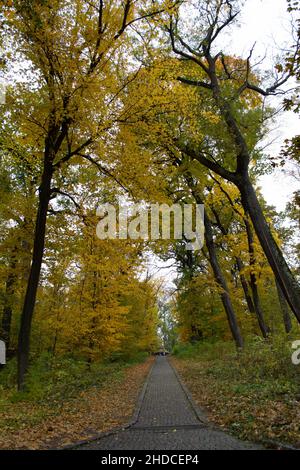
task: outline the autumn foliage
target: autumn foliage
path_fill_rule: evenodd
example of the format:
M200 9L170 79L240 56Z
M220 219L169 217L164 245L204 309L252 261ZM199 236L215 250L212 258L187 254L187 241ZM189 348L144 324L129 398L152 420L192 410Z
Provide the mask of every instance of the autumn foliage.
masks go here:
M36 386L30 374L44 356L52 364L70 360L86 370L146 357L163 345L171 350L175 343L198 344L207 340L234 341L238 353L255 337L260 337L263 344L278 336L286 343L293 331L299 331L300 311L299 263L299 193L288 205L288 222L263 200L258 178L272 170L276 158L270 158L262 144L269 136L276 111L267 99L271 96L286 94L285 86L291 78L299 80L299 44L293 45L294 55L289 54L265 74L252 63L253 49L244 58L221 50L220 37L238 21L240 1L130 0L42 0L11 0L0 3L0 70L7 78L5 102L0 105L0 301L1 337L7 344L9 365L1 372L4 390L11 390L16 384L23 393ZM186 240L125 240L118 238L101 240L96 236L97 208L100 204L131 205L138 202L145 207L152 203L205 204L203 249L194 252L186 249ZM291 160L299 171L299 135L283 151L281 165ZM172 264L174 271L154 276L149 266L159 259ZM297 95L293 94L282 105L298 112ZM289 2L290 10L297 10L297 2Z

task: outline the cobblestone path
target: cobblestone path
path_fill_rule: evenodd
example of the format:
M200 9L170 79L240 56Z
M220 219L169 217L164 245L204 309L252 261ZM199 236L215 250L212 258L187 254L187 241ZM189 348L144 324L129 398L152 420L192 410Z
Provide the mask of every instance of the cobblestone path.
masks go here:
M166 357L157 357L149 378L139 412L137 421L130 428L120 431L79 447L82 449L107 450L205 450L214 449L222 450L259 449L259 447L249 443L240 441L226 433L210 425L205 420L201 421L201 414L197 413L195 406L189 399Z

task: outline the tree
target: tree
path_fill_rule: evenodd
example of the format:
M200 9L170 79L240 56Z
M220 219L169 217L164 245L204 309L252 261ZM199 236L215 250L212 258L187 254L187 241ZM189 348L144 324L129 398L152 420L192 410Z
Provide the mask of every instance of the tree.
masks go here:
M246 94L250 91L256 95L265 97L276 94L287 81L291 75L290 71L284 71L283 75L277 78L273 84L265 88L253 80L251 65L252 50L242 69L236 69L224 53L214 51L214 46L221 33L235 21L240 11L235 7L239 2L219 1L209 2L205 0L199 2L199 11L203 22L202 29L203 33L202 37L188 43L183 32L180 32L180 9L176 15L170 15L170 21L167 29L169 34L173 52L182 60L195 64L199 69L199 80L182 75L178 78L186 87L190 86L204 90L209 93L221 118L221 123L226 126L235 160L235 165L233 169L228 169L221 161L217 161L207 152L205 147L196 143L184 141L179 143L179 147L193 160L197 160L204 166L237 186L241 193L243 205L250 216L255 230L268 260L287 300L299 322L300 320L300 288L272 234L266 220L258 199L249 174L249 167L253 152L243 129L243 118L236 112Z
M3 289L1 306L2 310L2 318L1 325L2 333L9 355L14 353L16 344L12 334L13 315L20 306L20 292L23 292L30 265L30 256L28 252L31 246L32 228L31 219L34 213L36 201L34 194L34 180L36 176L34 168L29 166L27 161L28 149L20 147L17 138L12 138L17 128L8 126L7 130L3 125L0 140L0 162L1 196L0 210L1 218L1 230L0 249L2 265L1 278Z
M239 205L235 203L230 195L229 188L225 189L224 184L222 185L220 181L212 176L212 178L217 184L221 192L226 198L235 214L241 218L243 222L243 229L245 229L247 241L249 258L250 272L250 285L252 293L252 299L249 295L247 282L244 276L244 264L239 255L236 258L237 265L240 273L242 285L250 312L252 311L256 314L262 335L266 338L270 330L265 321L257 285L256 266L255 243L251 223L247 215ZM223 235L224 233L224 227L223 229Z
M99 170L105 173L110 170L99 160L105 151L104 135L107 143L113 139L114 127L124 111L120 106L120 98L127 85L125 70L127 61L128 41L127 30L136 22L157 14L162 8L155 8L151 2L142 2L138 8L134 1L91 1L61 2L60 0L39 2L35 0L25 2L17 0L2 7L5 29L10 39L9 53L15 50L28 65L27 80L9 101L13 105L11 113L19 125L19 131L36 147L32 158L39 159L40 169L39 194L31 266L21 319L18 349L18 389L24 388L24 378L28 367L31 326L42 263L45 241L47 214L51 197L58 192L52 186L52 182L63 168L69 167L77 159L86 160L96 165Z
M225 277L222 272L220 265L218 261L217 254L213 237L212 224L206 210L204 210L204 215L205 241L207 249L209 255L209 259L216 281L220 288L220 295L226 314L231 333L238 349L243 347L243 339L237 322L237 318L231 300L229 289ZM193 183L192 179L188 177L188 184L192 192L194 198L197 204L203 204L203 198Z
M140 101L151 99L153 103L152 108L152 114L144 114L145 107L138 102L137 106L138 124L131 121L129 125L140 140L141 153L152 148L155 163L165 175L165 180L169 182L169 186L166 190L173 200L178 201L183 200L188 193L176 171L182 174L190 173L195 177L205 193L207 202L207 189L214 178L211 171L206 171L199 165L195 168L197 161L186 157L185 147L182 151L181 143L194 139L198 141L208 142L214 154L213 158L226 158L232 166L232 145L228 142L230 138L226 134L211 99L207 95L189 87L186 94L179 81L174 80L182 70L187 71L188 67L184 64L177 63L172 59L163 59L159 56L153 63L153 68L143 70L151 87L142 93L143 85L138 79L130 89L130 98L141 96ZM247 137L253 148L257 140L260 128L260 119L256 108L257 104L250 93L240 110L249 129ZM253 296L253 308L256 314L262 333L266 337L269 331L264 320L258 292L255 270L257 265L253 253L249 255L253 243L251 239L247 246L247 250L251 265L250 276L250 284ZM235 317L226 280L222 274L220 266L217 266L214 244L208 241L211 250L210 254L214 261L215 273L222 291L228 294L224 300L229 318ZM168 93L171 88L173 100L161 99L161 95L168 97ZM245 225L248 221L242 208L242 219L244 223L243 228L245 232ZM239 335L237 325L233 329L235 330L237 343L239 343ZM207 225L211 225L210 217L207 212ZM158 113L154 103L161 103ZM239 61L236 65L243 66L243 62ZM214 213L214 202L211 203L212 211ZM231 325L237 324L233 318ZM195 73L193 66L191 70Z

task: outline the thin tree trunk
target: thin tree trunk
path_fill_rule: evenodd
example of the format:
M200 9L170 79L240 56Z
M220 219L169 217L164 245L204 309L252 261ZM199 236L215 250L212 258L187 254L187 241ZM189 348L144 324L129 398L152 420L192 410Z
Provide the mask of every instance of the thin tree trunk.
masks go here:
M255 272L255 259L254 242L252 230L251 226L247 217L239 211L236 208L230 196L224 189L220 183L216 180L215 180L223 193L227 198L231 206L236 213L242 218L245 223L248 243L248 247L250 262L250 266L254 269L251 269L250 280L250 285L252 293L253 298L253 302L254 312L256 314L261 331L264 337L270 332L270 328L266 325L258 291Z
M204 210L204 226L205 230L204 235L209 257L209 259L214 275L216 281L221 290L220 296L226 313L229 326L231 333L236 345L237 349L242 349L244 345L243 339L240 330L237 319L231 300L229 291L225 277L218 261L216 247L213 238L212 224L207 214L206 210ZM193 183L192 177L186 175L186 181L192 191L192 193L197 204L203 204L202 198Z
M243 268L243 264L242 260L238 257L236 257L237 264L240 275L241 282L243 289L245 298L250 312L255 314L257 318L260 329L264 338L267 338L268 333L270 333L270 329L266 324L264 318L263 311L261 307L260 299L257 286L255 273L251 269L250 279L250 283L253 299L249 293L248 284L245 277L242 273ZM250 224L246 218L244 218L245 224L247 228L247 233L249 250L250 258L250 266L255 267L255 256L253 244L253 236ZM213 212L215 215L218 226L223 234L227 236L228 232L224 227L218 215L213 208Z
M222 291L220 295L227 317L230 329L234 340L238 349L243 348L243 340L237 321L236 315L231 301L228 287L217 258L216 250L213 238L211 223L205 211L204 217L205 233L205 240L209 255L210 263L212 267L215 278Z
M255 311L261 331L265 339L271 331L270 328L266 325L263 312L261 305L260 298L257 285L257 280L255 272L255 263L256 265L254 246L254 240L252 231L251 226L249 222L245 216L244 221L246 228L247 237L250 262L251 269L250 276L250 283L252 294Z
M275 279L278 296L279 301L284 323L286 333L290 333L292 329L292 324L290 316L289 311L288 305L286 301L281 288L277 280Z
M52 349L52 356L54 356L56 351L56 349L59 333L59 329L60 328L56 327L54 335L54 337ZM57 303L58 303L61 304L60 302L59 295L59 285L57 285L57 287L54 291L55 300L56 300L54 303L54 307L57 307ZM60 318L60 313L59 308L57 308L57 312L56 319L57 323L59 322ZM58 302L57 302L57 298L58 298ZM64 304L63 305L64 307Z
M256 314L260 328L264 338L267 338L269 333L271 333L271 332L270 328L266 325L264 318L264 316L262 310L260 299L255 275L251 274L250 277L251 277L251 281L250 281L252 293Z
M46 148L44 159L44 167L41 184L39 190L39 202L35 228L34 240L31 266L30 271L21 318L21 323L19 332L18 349L18 390L22 390L24 386L25 375L27 371L29 362L30 340L31 327L37 291L39 281L45 243L45 238L47 215L48 207L51 194L51 183L53 171L51 160L49 157L50 152Z
M255 309L249 290L247 281L243 273L242 273L244 266L242 261L240 257L236 257L236 261L240 279L244 293L244 296L250 313L255 314ZM221 232L224 236L228 236L228 229L224 227L219 216L218 212L212 207L212 211L216 219L216 223ZM233 204L232 205L234 208Z
M236 257L236 260L242 287L244 292L244 296L250 313L255 314L255 309L252 298L249 291L248 284L248 283L245 276L242 271L243 271L244 267L242 260L238 257Z
M291 308L300 323L300 287L287 264L283 255L275 240L267 223L250 179L248 178L243 178L243 182L238 185L241 193L243 206L249 214L253 224L255 231L275 276Z

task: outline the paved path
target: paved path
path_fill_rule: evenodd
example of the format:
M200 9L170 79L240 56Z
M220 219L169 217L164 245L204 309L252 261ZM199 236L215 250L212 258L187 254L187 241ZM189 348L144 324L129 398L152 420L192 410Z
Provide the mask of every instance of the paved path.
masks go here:
M136 423L124 431L120 431L80 447L80 449L109 450L178 450L239 449L255 449L259 447L240 441L200 420L194 406L189 400L166 357L157 357L150 376Z

